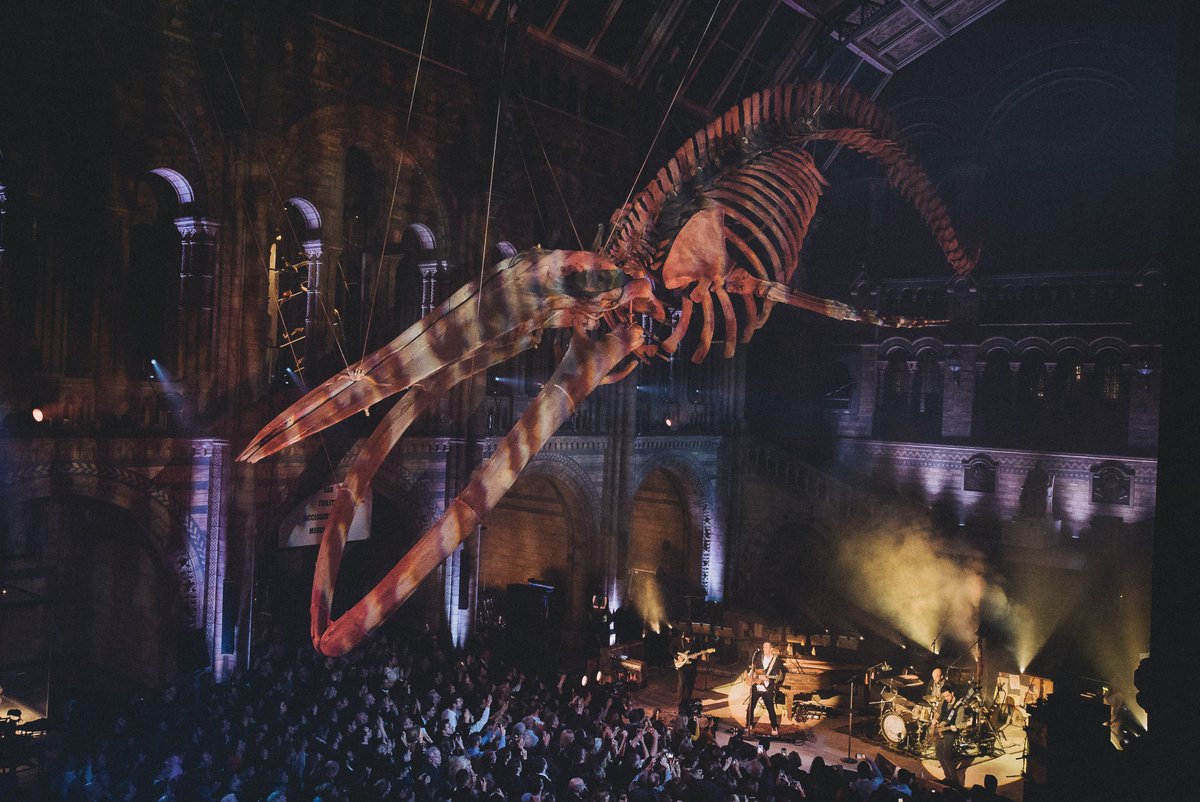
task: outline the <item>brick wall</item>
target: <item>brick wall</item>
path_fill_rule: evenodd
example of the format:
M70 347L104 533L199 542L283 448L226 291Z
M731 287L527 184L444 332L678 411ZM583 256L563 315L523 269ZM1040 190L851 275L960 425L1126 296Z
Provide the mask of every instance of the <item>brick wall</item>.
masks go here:
M568 511L549 478L535 476L521 479L487 518L481 544L480 589L504 589L508 583L523 583L532 578L547 580L559 586L570 577L571 525Z

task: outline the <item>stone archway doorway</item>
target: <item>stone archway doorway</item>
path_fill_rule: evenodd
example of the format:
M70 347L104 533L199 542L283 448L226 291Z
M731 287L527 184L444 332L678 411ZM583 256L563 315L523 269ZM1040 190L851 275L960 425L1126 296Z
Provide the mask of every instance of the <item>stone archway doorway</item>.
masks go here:
M628 599L648 626L653 629L687 613L687 596L703 595L700 582L701 545L696 533L687 494L676 477L666 468L658 468L648 474L636 491L632 504L625 572L629 587Z
M23 542L30 589L39 599L40 626L23 629L22 652L48 666L48 680L52 687L101 688L113 694L136 687L159 687L174 683L182 660L195 662L204 643L197 643L189 605L179 585L179 575L157 546L153 535L130 511L99 499L77 496L56 496L30 499L10 507L6 514L9 537Z
M503 593L509 584L523 584L534 578L554 587L550 600L550 622L555 630L572 639L582 634L585 620L587 556L580 542L586 531L586 522L580 518L581 506L575 496L563 483L545 474L534 472L523 475L486 519L480 543L479 588L485 594Z

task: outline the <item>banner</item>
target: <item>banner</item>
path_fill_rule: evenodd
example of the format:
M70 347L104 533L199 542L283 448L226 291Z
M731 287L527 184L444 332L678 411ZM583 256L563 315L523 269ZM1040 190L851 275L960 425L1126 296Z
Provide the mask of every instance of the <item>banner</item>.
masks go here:
M279 529L279 548L286 548L319 545L325 532L325 526L333 507L336 496L335 486L331 485L323 488L285 518ZM367 540L370 536L370 527L372 504L372 495L369 488L365 498L356 508L349 530L348 541Z

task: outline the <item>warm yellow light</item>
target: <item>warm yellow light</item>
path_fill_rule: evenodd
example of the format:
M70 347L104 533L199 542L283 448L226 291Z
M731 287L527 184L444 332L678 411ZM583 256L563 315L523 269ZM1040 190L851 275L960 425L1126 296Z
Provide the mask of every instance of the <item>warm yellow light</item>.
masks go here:
M39 423L43 421L45 417L43 411L39 408L34 408L32 411L32 416L34 421Z

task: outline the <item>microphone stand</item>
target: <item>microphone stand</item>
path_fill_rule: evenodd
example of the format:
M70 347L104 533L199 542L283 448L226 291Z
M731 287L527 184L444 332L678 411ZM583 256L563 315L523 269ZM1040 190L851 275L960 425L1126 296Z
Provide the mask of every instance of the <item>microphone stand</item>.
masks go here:
M854 694L855 678L851 676L850 685L850 698L847 754L845 758L842 758L842 762L848 764L854 764L858 762L852 755L852 737L854 718Z

